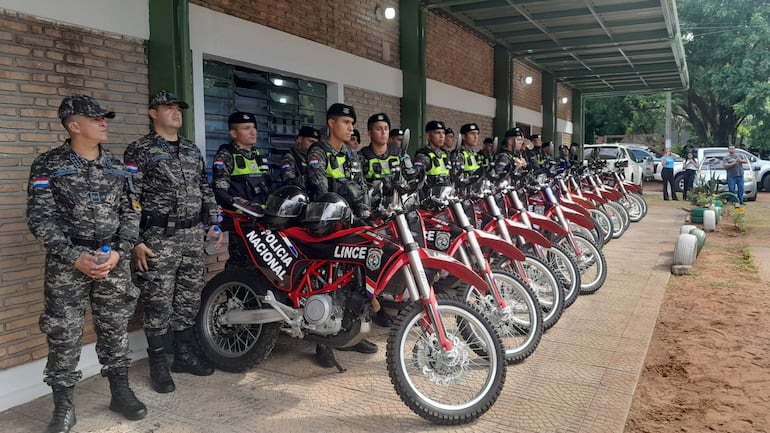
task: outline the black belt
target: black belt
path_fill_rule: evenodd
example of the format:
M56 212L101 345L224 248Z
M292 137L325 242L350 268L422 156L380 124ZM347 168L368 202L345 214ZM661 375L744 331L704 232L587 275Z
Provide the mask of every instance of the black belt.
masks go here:
M100 248L105 245L109 245L120 240L118 236L107 237L109 238L99 239L88 239L72 237L71 236L70 240L73 245L85 247L95 250Z
M154 226L158 227L165 228L166 235L170 236L174 234L175 230L191 228L200 226L202 223L200 217L195 218L181 219L175 216L167 215L158 215L142 214L140 224L141 229L147 229Z

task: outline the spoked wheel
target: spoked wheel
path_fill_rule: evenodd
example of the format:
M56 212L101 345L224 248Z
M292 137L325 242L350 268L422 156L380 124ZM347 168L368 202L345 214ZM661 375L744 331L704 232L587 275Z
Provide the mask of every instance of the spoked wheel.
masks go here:
M634 198L630 195L622 196L619 202L625 209L628 215L630 222L638 222L642 219L643 215L643 210L641 204Z
M386 357L389 374L396 391L403 402L418 415L436 424L451 425L468 423L485 413L496 401L504 385L506 372L502 343L494 328L480 312L458 299L441 295L437 300L440 320L452 348L443 348L428 316L420 303L414 303L402 310L392 326L388 340Z
M606 213L612 222L613 231L612 234L612 238L615 239L620 238L626 230L621 214L621 210L616 207L612 202L607 202L602 205L603 209Z
M522 264L526 276L529 281L529 285L533 292L537 297L538 301L542 308L543 324L545 330L549 329L557 323L562 314L564 307L564 294L561 286L554 272L544 263L537 257L527 256Z
M571 306L579 296L579 291L581 283L581 278L577 262L558 244L554 243L549 249L539 249L538 255L554 273L562 288L564 295L564 308Z
M573 234L577 248L581 251L578 255L575 250L566 237L558 240L560 246L564 247L576 261L581 275L581 279L580 294L586 294L595 293L604 283L606 279L607 271L606 259L601 251L597 249L590 240L584 238L578 234Z
M275 346L280 328L280 322L261 324L238 324L230 325L226 323L225 316L228 312L273 308L261 301L267 283L258 275L242 271L238 272L224 271L212 279L203 289L201 305L195 324L196 336L202 351L215 367L224 371L239 372L247 370L266 358Z
M493 270L496 285L506 305L505 309L500 309L492 294L485 287L483 291L475 287L465 284L461 288L465 302L476 307L494 326L502 341L506 359L511 363L520 362L533 353L540 341L544 330L543 326L542 311L536 296L532 291L523 281L513 274L497 270Z
M593 219L597 222L598 226L601 230L603 238L604 244L608 242L613 239L613 235L614 231L613 223L611 219L606 212L600 208L595 209L590 209L589 211Z

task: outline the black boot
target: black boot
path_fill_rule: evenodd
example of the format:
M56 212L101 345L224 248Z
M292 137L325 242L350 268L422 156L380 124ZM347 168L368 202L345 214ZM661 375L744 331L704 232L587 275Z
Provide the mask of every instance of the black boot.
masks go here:
M130 388L128 382L128 367L115 368L107 372L107 376L110 384L110 388L112 396L109 407L111 411L120 413L126 418L130 420L139 420L144 418L147 414L147 408L142 402L138 400L134 393Z
M72 426L76 425L76 418L74 408L74 386L69 387L53 387L53 398L55 406L52 419L44 433L69 433Z
M165 354L164 344L165 336L147 336L148 346L148 354L151 384L153 390L159 393L169 393L175 391L175 385L170 374Z
M192 327L185 330L175 332L174 339L174 360L171 366L171 371L177 373L189 373L198 376L207 376L213 374L214 368L205 361L197 352L197 347L195 342Z

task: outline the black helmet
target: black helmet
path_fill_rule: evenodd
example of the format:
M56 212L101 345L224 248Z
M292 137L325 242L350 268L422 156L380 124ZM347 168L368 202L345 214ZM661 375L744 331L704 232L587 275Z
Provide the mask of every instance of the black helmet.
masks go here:
M304 211L309 201L307 195L298 187L294 185L288 185L279 188L270 194L267 199L265 207L263 221L271 228L278 229L283 228L293 219L298 219Z
M349 205L339 194L331 192L323 194L313 201L308 204L306 212L305 221L306 227L309 233L314 236L322 237L351 226L353 214Z

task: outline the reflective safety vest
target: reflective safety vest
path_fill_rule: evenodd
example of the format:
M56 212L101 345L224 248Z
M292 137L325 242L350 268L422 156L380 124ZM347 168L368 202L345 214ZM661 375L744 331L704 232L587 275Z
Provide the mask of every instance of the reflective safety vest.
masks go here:
M345 178L349 179L351 175L349 159L345 153L339 153L335 156L330 152L326 152L327 163L326 168L326 174L327 178L338 180Z
M437 177L442 176L449 176L450 172L449 165L447 159L447 155L445 152L440 158L434 151L430 150L427 154L431 160L431 169L425 172L426 176L433 176Z
M367 170L364 177L368 180L380 179L384 177L392 176L391 167L395 165L400 165L401 160L399 156L397 155L388 154L384 159L376 156L369 157L365 154L368 164Z
M464 172L474 172L482 167L482 166L476 153L463 149L462 153L464 161Z
M234 163L233 169L230 175L233 176L245 176L254 177L267 174L268 168L260 156L258 151L255 151L254 159L250 159L239 153L233 153Z

